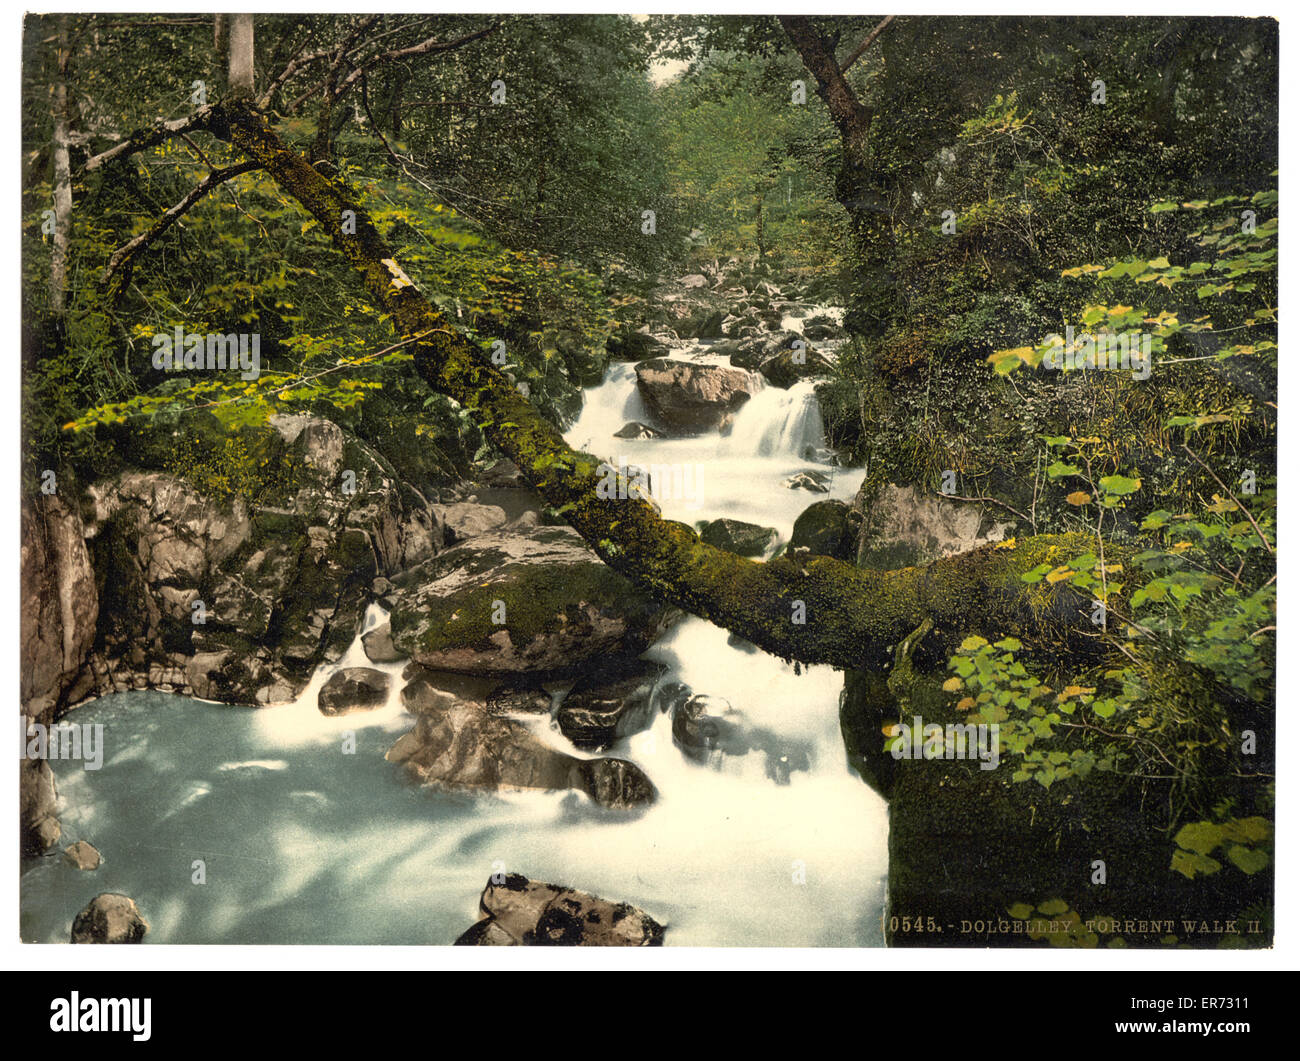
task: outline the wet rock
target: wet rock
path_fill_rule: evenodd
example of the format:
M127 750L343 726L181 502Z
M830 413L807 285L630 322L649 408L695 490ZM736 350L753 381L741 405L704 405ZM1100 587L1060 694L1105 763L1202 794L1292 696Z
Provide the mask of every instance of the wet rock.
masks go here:
M498 506L468 502L460 502L447 505L431 505L432 509L442 521L446 530L445 540L448 545L459 543L505 525L508 518L504 510Z
M801 489L817 493L829 493L829 477L819 472L813 471L798 473L786 480L784 484L788 489Z
M541 686L535 685L516 686L508 685L496 686L488 695L486 705L488 712L495 715L550 715L553 699L551 693Z
M676 434L695 435L714 430L724 418L745 403L759 388L760 384L747 372L728 367L662 359L641 363L637 369L638 390L652 413Z
M792 554L802 550L812 554L830 556L843 560L852 560L856 552L857 534L862 518L844 502L833 500L814 502L796 519L786 551Z
M392 640L390 623L384 622L362 635L362 645L366 656L372 663L388 663L400 661L405 658L395 647Z
M714 751L729 755L744 755L749 749L749 742L744 733L743 716L732 708L729 702L720 697L696 695L677 707L673 712L672 731L674 742L687 756L700 762L707 762Z
M318 695L318 708L322 714L333 716L374 709L383 705L387 700L390 682L389 675L369 668L353 667L343 669L331 675L321 688Z
M104 944L140 943L150 928L133 900L127 896L116 893L104 893L97 896L78 914L73 923L71 933L71 943Z
M666 437L665 433L657 429L639 422L633 421L628 423L614 433L613 437L624 439L657 439Z
M478 482L485 487L503 489L516 488L528 488L529 484L518 467L512 461L503 458L494 462L479 475Z
M557 713L557 722L562 733L580 749L596 751L606 748L617 740L646 728L653 719L653 691L665 668L658 665L648 665L638 673L619 677L605 678L598 674L583 677L566 696Z
M720 518L710 522L700 531L700 538L706 544L746 557L762 556L776 541L779 533L774 529L732 519Z
M397 650L430 669L493 676L531 674L537 677L560 677L582 672L592 660L639 654L673 621L677 613L650 600L602 562L575 531L567 527L527 527L526 532L496 531L455 547L395 578L395 587L389 598L392 635Z
M718 766L727 757L743 756L753 752L763 755L766 777L778 784L788 784L792 772L809 770L811 761L810 750L806 745L753 725L724 698L698 695L674 707L672 730L674 742L686 756L700 763Z
M525 722L490 714L485 705L435 690L427 680L408 697L405 689L402 697L409 710L420 710L416 728L399 738L386 754L387 760L402 765L412 779L420 783L453 789L486 790L557 790L573 788L588 794L598 805L613 809L632 809L652 802L656 795L654 787L637 765L617 759L578 760L541 742Z
M85 871L92 871L98 868L101 862L100 852L85 840L74 843L64 850L64 861L75 868Z
M491 879L481 896L480 907L483 918L456 940L456 945L591 946L660 946L666 928L639 909L624 903L615 903L570 888L532 881L519 874L509 874Z
M263 452L271 481L257 502L208 496L183 477L159 472L128 471L87 487L83 517L102 597L95 653L96 692L165 685L174 691L229 703L260 704L290 700L300 693L317 663L339 660L352 642L375 581L426 558L442 547L444 528L420 493L397 478L391 466L374 450L328 421L306 416L282 416L248 435L248 443Z

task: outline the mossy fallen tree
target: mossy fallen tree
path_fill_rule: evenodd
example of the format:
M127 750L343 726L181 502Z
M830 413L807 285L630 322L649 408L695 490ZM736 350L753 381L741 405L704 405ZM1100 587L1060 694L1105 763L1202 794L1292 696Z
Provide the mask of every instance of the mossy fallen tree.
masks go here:
M352 192L342 182L325 177L274 131L264 115L246 103L235 101L211 106L202 124L266 173L320 223L359 274L367 292L410 344L416 369L429 386L475 412L489 438L608 565L660 599L717 624L781 658L846 668L873 667L887 661L890 648L928 619L939 636L969 632L1014 633L1032 643L1086 643L1077 633L1089 625L1080 599L1067 587L1026 586L1020 576L1043 563L1062 564L1089 548L1089 538L1077 535L1043 535L991 546L917 567L891 571L864 570L825 556L783 557L759 564L702 543L692 528L664 518L650 501L636 497L610 499L596 489L608 474L600 459L574 450L480 349L459 333L408 277ZM141 146L159 142L170 130L139 133Z

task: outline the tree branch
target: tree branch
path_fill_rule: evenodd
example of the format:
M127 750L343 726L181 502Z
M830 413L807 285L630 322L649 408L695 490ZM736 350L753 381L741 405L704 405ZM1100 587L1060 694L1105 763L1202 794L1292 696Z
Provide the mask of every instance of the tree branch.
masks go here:
M261 168L256 162L246 161L223 169L213 171L207 175L181 200L170 208L145 232L135 237L112 254L101 275L101 283L107 283L119 269L125 269L128 276L134 257L174 224L200 200L217 186L240 175Z
M84 166L84 172L91 172L116 159L159 144L175 136L197 129L209 129L217 105L210 104L200 108L188 117L161 122L149 129L136 131L115 146L89 159Z
M894 20L896 16L891 15L884 18L867 36L840 66L840 73L844 75L870 46L887 26Z

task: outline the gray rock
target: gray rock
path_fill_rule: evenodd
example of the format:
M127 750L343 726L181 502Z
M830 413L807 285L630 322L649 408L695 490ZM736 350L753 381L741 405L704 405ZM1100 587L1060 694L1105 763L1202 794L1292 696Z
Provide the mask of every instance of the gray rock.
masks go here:
M92 871L98 868L101 863L100 853L90 844L82 839L67 847L64 852L64 862L80 870L87 871Z
M388 760L403 766L414 781L443 788L496 791L505 790L560 790L573 788L588 794L597 803L610 809L630 809L653 802L657 792L637 765L617 759L578 760L542 743L525 723L489 713L483 704L430 690L427 684L409 700L403 692L409 710L416 702L421 709L415 729L399 738L386 754Z
M657 439L666 437L665 433L655 428L636 421L626 423L621 429L615 432L613 437L623 439Z
M624 903L615 903L570 888L532 881L518 874L507 874L489 881L480 899L480 909L484 917L456 940L456 945L594 946L660 946L663 941L665 927L641 910Z
M828 483L830 478L820 472L799 472L787 479L784 484L788 489L801 489L816 493L829 493Z
M720 518L710 522L700 531L700 538L706 544L746 557L762 556L777 540L779 534L775 529L732 519Z
M550 715L553 699L548 690L536 685L514 686L509 684L495 687L488 695L486 705L488 712L495 715Z
M115 893L104 893L97 896L78 914L73 923L71 933L71 943L101 943L112 944L141 942L149 927L133 900L127 896Z
M24 855L41 855L57 843L61 834L61 826L57 814L58 801L53 773L46 759L22 757L19 761L20 791L20 848Z
M390 682L389 676L382 672L364 667L350 667L336 672L325 682L318 694L318 708L322 714L333 716L374 709L383 705L387 700Z
M637 383L640 394L653 414L676 434L690 435L701 434L716 429L725 417L743 405L761 387L751 374L734 368L663 359L641 363L637 369Z
M498 506L468 502L460 502L448 505L432 505L431 509L441 520L447 532L445 540L448 545L461 542L506 525L507 516L504 510Z
M972 550L1004 539L1016 523L1000 521L981 505L957 502L925 493L913 486L885 485L873 495L867 494L865 481L853 503L853 510L861 519L855 553L859 566L888 569L921 565L941 557Z
M400 661L405 658L395 647L392 640L390 624L386 622L378 625L362 635L363 650L367 658L374 663L388 663Z

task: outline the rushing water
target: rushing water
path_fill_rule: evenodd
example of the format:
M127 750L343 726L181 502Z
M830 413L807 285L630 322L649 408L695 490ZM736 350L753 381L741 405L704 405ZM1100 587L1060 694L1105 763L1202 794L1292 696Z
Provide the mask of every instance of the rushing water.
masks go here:
M764 751L694 763L674 747L669 714L603 753L636 760L653 780L661 798L637 816L604 812L576 793L457 794L411 786L382 753L413 723L400 706L400 664L384 667L394 678L389 704L372 712L328 719L315 709L317 689L337 666L368 665L358 640L338 664L322 668L295 704L258 709L225 707L153 692L111 696L73 712L68 722L104 724L107 751L100 771L53 761L62 802L63 846L82 838L96 845L105 860L96 872L78 871L54 856L26 861L22 881L21 936L27 941L66 942L72 918L96 893L113 890L133 896L150 925L149 943L316 943L447 944L476 919L478 897L490 873L503 869L632 903L668 925L667 946L876 946L881 939L887 828L884 803L846 767L836 714L841 676L828 667L794 668L729 639L725 631L692 617L677 626L647 653L696 692L725 698L768 743L790 751L789 783L773 781ZM784 541L801 509L824 496L849 498L857 484L853 475L819 462L820 421L810 387L764 390L742 408L729 437L624 442L610 436L629 419L651 422L636 393L634 367L617 363L586 397L585 411L566 437L597 455L651 465L696 464L694 496L661 498L666 516L691 522L725 516L776 527ZM829 476L829 496L787 488L784 481L801 470ZM530 722L542 738L576 755L546 718ZM674 355L715 360L702 343ZM355 754L343 753L346 732L355 732ZM194 883L195 860L203 860L205 883ZM367 626L383 619L372 606Z

